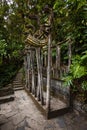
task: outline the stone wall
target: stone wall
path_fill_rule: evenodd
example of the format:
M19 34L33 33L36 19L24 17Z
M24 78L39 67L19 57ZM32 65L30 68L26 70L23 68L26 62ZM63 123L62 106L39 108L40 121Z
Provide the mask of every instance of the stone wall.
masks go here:
M61 94L65 96L67 98L68 97L69 99L69 88L68 87L64 87L63 81L54 79L51 79L51 91L52 89L54 93L57 94ZM45 87L46 85L46 81L47 83L46 78L47 77L43 77L43 83Z
M68 100L66 101L69 102L70 95L69 97L70 94L69 93L69 88L67 87L68 88L64 87L63 81L54 79L51 79L51 89L53 92L55 94L59 96L61 95L62 99ZM73 107L74 109L80 111L78 112L87 113L87 104L80 103L79 101L75 100L73 102ZM47 83L46 78L46 77L43 77L43 85L46 86L46 81Z

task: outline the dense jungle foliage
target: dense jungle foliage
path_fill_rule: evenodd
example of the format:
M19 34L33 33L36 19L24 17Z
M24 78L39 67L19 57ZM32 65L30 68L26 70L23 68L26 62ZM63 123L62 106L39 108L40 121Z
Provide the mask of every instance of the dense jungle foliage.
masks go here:
M66 85L70 86L71 85L74 91L83 95L85 94L83 93L87 93L87 1L85 0L53 0L55 1L49 0L1 0L0 3L0 75L4 75L10 72L11 78L14 74L16 69L14 69L14 65L18 63L17 62L21 63L22 51L24 47L24 42L27 35L31 30L28 25L35 25L35 27L34 31L35 31L39 28L39 24L43 24L47 22L48 16L48 7L52 10L53 14L52 30L52 34L53 44L57 44L58 42L65 41L70 38L72 45L72 62L70 70L70 72L64 77ZM67 42L66 42L61 46L62 50L62 53L63 59L66 59L66 50ZM4 82L2 81L7 81L8 77L9 76L6 77L0 76L0 87ZM5 66L9 66L6 69ZM7 80L2 80L5 78Z

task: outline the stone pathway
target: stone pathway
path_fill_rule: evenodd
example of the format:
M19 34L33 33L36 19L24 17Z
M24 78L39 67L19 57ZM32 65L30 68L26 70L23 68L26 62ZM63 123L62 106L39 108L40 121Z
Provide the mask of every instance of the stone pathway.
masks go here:
M16 91L15 94L15 100L11 102L2 104L0 106L0 130L87 130L87 115L79 115L78 113L74 112L66 114L63 116L58 117L53 119L47 120L45 118L40 112L34 104L30 97L27 94L24 90L20 90L22 91Z

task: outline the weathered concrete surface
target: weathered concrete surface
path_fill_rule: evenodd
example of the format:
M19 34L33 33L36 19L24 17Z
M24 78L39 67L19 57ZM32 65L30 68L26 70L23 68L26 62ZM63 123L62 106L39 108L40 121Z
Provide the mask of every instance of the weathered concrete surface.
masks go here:
M58 117L50 120L46 120L45 118L40 112L34 104L30 97L27 94L24 90L20 90L22 91L16 91L15 94L15 100L11 102L3 104L0 105L0 130L87 130L87 116L81 115L77 114L79 113L74 112L66 114L63 116Z

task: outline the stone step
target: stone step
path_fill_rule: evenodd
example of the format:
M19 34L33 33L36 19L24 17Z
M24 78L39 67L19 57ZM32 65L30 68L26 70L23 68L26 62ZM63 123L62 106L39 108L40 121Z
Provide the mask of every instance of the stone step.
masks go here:
M22 75L17 75L19 76L15 77L15 80L22 79Z
M25 87L19 87L15 88L14 86L14 91L17 91L25 89L23 88Z
M13 88L11 87L3 87L5 88L0 89L0 97L6 96L14 94Z
M9 87L10 87L13 85L11 84L6 85Z
M20 83L13 83L13 85L22 85L22 83L18 82Z
M20 88L24 86L21 85L19 86L13 86L13 88Z
M20 82L21 84L21 80L14 80L13 83L19 83Z
M24 86L20 83L18 84L13 84L13 86Z
M13 84L22 84L22 82L20 81L13 81Z
M13 85L17 85L21 84L22 86L22 83L20 82L16 83L13 83Z
M10 95L0 97L0 104L10 101L13 101L15 96L14 95L14 94Z
M16 79L15 77L14 81L21 81L22 79L23 78L18 78Z
M22 83L13 83L13 86L18 85L22 85Z

